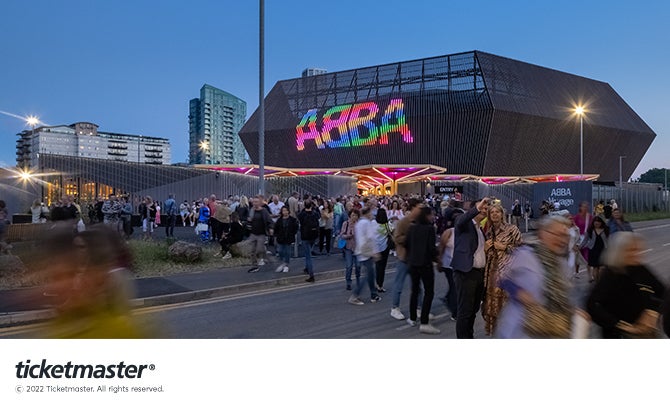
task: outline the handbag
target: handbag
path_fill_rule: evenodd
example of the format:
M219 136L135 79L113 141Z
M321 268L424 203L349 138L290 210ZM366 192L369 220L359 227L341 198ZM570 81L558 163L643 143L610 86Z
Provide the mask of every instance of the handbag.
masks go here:
M195 230L196 232L197 233L210 230L209 229L209 226L205 223L199 222L196 226Z
M555 313L538 304L534 304L525 307L524 329L530 336L540 338L569 338L571 334L571 318L559 313Z
M387 248L390 250L395 250L396 247L395 242L393 238L393 234L391 230L388 228L388 224L386 227L387 231Z
M337 248L342 249L344 249L346 246L346 240L342 238L339 238L337 242Z

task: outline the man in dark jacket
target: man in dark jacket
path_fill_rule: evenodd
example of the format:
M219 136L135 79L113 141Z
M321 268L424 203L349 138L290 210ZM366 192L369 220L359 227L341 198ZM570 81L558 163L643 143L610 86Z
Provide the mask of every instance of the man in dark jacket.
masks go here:
M310 276L305 280L308 282L314 282L314 275L311 251L314 241L318 238L319 232L319 226L320 212L314 206L310 199L304 201L304 209L299 212L298 217L300 224L300 230L302 243L305 259L305 267L304 272Z
M454 271L454 281L456 286L457 300L457 338L474 338L474 322L482 300L484 289L484 272L486 261L484 248L485 238L480 226L481 221L485 218L488 206L489 198L483 198L480 202L474 203L466 213L457 218L454 231L454 252L451 266Z

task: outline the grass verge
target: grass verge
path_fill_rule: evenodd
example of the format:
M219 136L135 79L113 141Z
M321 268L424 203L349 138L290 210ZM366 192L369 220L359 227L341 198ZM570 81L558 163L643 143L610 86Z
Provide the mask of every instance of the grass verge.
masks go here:
M662 219L670 219L670 212L646 212L642 213L630 213L625 214L625 218L630 222L637 222L653 220Z
M153 241L131 240L128 245L132 254L132 270L136 278L163 276L185 273L191 273L236 267L250 264L250 259L237 257L225 260L215 254L220 250L219 246L206 244L201 245L203 252L200 260L192 263L184 262L176 262L169 259L168 254L169 243L165 241ZM0 268L0 289L11 289L44 284L49 261L41 255L38 245L33 242L21 242L13 244L12 254L19 257L27 269L23 274L11 274L3 275Z
M168 252L169 244L164 241L151 241L131 240L128 244L133 255L133 271L137 277L165 276L178 273L187 273L228 268L245 265L250 263L249 258L233 258L224 260L219 256L213 256L221 249L217 246L213 245L202 245L203 251L201 260L191 263L185 262L181 263L170 260L168 256Z

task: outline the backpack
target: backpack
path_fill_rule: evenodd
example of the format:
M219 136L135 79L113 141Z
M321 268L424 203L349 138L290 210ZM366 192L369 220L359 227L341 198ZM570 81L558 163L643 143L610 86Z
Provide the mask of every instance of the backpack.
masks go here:
M319 220L318 213L313 210L309 212L304 211L304 217L302 218L301 235L302 239L309 240L313 240L319 237Z

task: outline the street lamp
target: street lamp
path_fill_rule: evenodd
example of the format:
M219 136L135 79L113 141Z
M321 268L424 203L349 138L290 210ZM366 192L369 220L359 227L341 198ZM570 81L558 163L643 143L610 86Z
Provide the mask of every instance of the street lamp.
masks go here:
M579 116L580 120L580 180L583 180L584 176L583 175L583 123L583 117L585 112L584 107L580 105L580 106L575 107L575 114Z
M40 122L38 118L35 116L30 115L26 119L26 123L31 126L31 145L33 145L33 141L32 141L34 137L35 127ZM41 190L41 201L44 201L44 186L42 183ZM37 158L39 159L39 151L37 154ZM28 165L31 166L30 162ZM41 163L40 166L41 168Z
M209 144L208 141L204 140L202 141L201 141L199 145L205 156L204 161L205 164L207 164L207 152L209 148Z

